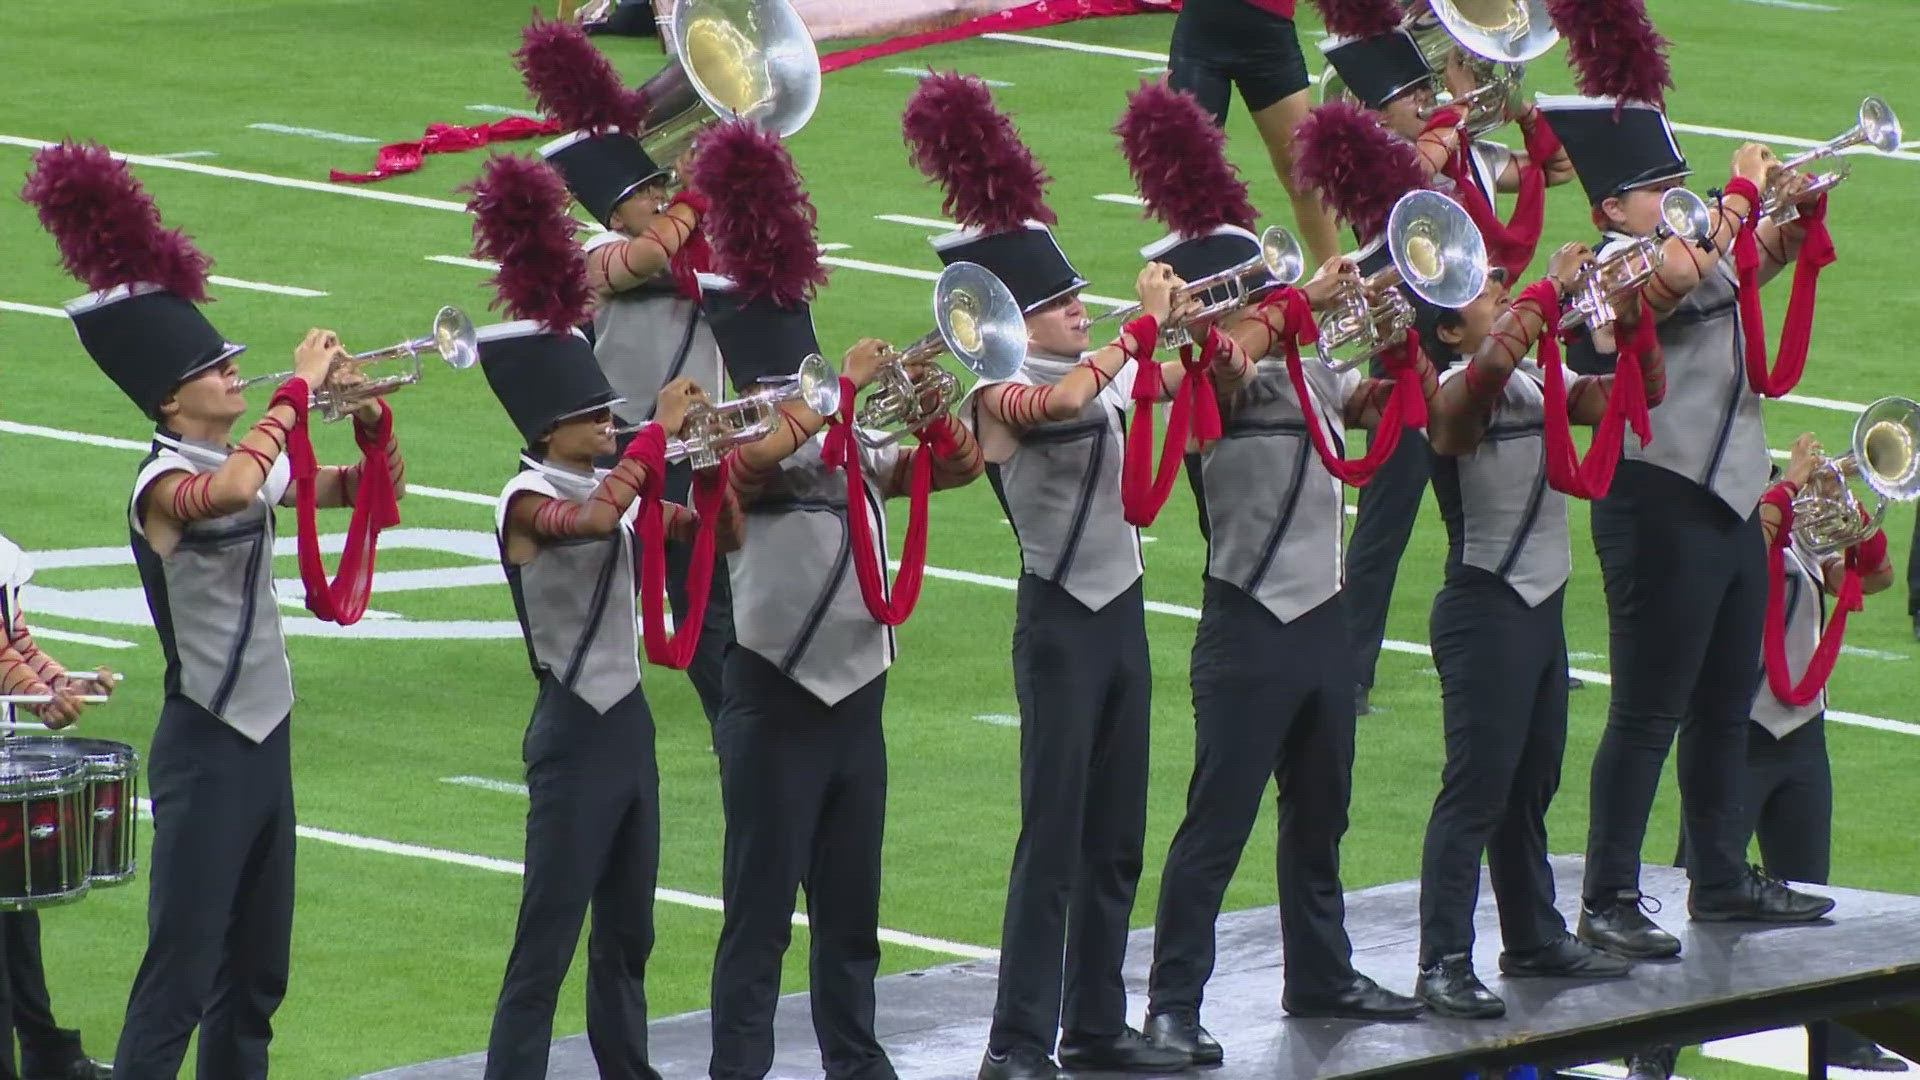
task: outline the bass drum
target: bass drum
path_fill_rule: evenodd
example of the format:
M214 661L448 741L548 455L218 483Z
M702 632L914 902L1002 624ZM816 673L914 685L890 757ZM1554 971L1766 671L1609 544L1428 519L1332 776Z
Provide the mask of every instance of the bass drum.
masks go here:
M0 744L0 910L29 910L69 903L84 897L91 883L91 831L87 826L89 821L87 764L79 753L52 740L13 740Z

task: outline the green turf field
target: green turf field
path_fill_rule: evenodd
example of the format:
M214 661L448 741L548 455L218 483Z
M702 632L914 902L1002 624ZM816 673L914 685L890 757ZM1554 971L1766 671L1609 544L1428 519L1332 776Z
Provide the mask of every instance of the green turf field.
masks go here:
M363 189L325 184L328 167L367 168L378 143L417 137L426 123L488 120L468 106L527 106L507 57L528 14L526 0L249 0L223 4L130 0L110 6L8 3L0 20L0 69L9 73L0 167L15 192L37 140L86 137L134 155L169 224L187 228L227 277L323 294L288 295L215 284L212 316L231 339L250 343L248 374L282 368L306 327L334 327L357 350L420 334L441 303L484 312L483 271L428 260L469 254L469 230L452 190L476 175L481 153L432 158L421 173ZM295 719L300 816L314 832L302 842L293 985L279 1019L274 1061L285 1077L340 1077L482 1047L516 912L523 798L512 791L533 683L491 555L491 499L515 468L516 437L478 372L435 371L396 401L413 486L381 570L417 572L376 591L374 616L342 637L289 610L302 704ZM1010 84L996 90L1052 172L1062 241L1100 294L1122 295L1157 228L1131 207L1095 198L1132 190L1110 129L1130 89L1165 51L1171 19L1142 17L1045 31L1044 38L1099 46L1078 52L1016 41L976 41L883 60L827 77L820 112L793 144L840 267L815 309L830 351L869 334L903 342L927 329L934 226L879 220L878 215L938 218L939 198L906 163L896 123L917 66L955 67ZM1017 812L1017 739L1008 655L1016 549L987 485L936 499L928 584L890 682L891 795L884 926L929 940L889 945L887 971L915 969L995 947ZM46 566L28 603L40 628L106 640L45 642L72 665L109 663L134 675L120 702L88 718L88 733L147 745L162 667L125 548L124 500L147 428L78 347L57 305L84 290L63 274L30 209L9 197L0 207L0 449L8 468L1 528ZM1673 118L1690 125L1819 140L1845 130L1868 92L1920 117L1919 6L1896 0L1765 6L1743 0L1656 0L1653 13L1674 44ZM1841 260L1824 275L1815 357L1798 399L1769 406L1772 447L1806 429L1839 447L1852 423L1847 404L1920 389L1905 342L1920 302L1909 241L1920 153L1894 161L1860 157L1831 214ZM1920 724L1914 643L1897 589L1854 619L1833 699L1860 722L1834 728L1837 882L1920 893L1910 809ZM1441 756L1435 679L1422 649L1445 541L1428 511L1403 565L1372 716L1362 721L1346 882L1349 888L1411 878ZM682 675L651 669L664 809L659 942L649 990L658 1015L703 1007L718 915L720 812L705 723ZM1179 815L1191 751L1186 665L1203 554L1184 487L1148 535L1148 593L1157 682L1150 838L1136 926L1150 920L1161 857ZM144 881L46 917L47 955L57 1010L109 1054L144 937ZM1588 761L1605 712L1604 686L1575 693L1565 784L1552 821L1556 852L1583 848ZM1582 511L1576 509L1569 637L1577 668L1605 672L1605 614ZM1285 199L1238 104L1230 150L1252 179L1255 202L1287 224ZM1272 903L1269 820L1228 900L1236 908ZM1682 131L1702 191L1724 179L1735 137ZM1553 196L1545 246L1592 237L1583 202L1572 188ZM661 63L651 42L610 39L604 46L636 81ZM1649 858L1671 855L1676 797L1668 783L1649 836ZM1757 1078L1778 1073L1689 1056L1688 1076ZM1534 66L1536 89L1569 91L1561 50ZM583 1028L578 967L557 1020L562 1034ZM362 144L253 128L261 123L361 137ZM1903 511L1889 529L1903 558L1914 518ZM347 433L328 430L321 456L346 456ZM1786 304L1784 282L1766 294L1775 325ZM1403 986L1411 972L1374 972Z

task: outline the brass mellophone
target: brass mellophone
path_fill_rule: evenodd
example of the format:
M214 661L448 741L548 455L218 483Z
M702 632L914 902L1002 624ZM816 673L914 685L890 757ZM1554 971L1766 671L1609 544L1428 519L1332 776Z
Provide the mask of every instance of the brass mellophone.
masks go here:
M1862 102L1856 125L1845 133L1783 162L1770 178L1762 198L1761 212L1774 222L1784 224L1798 218L1798 203L1834 188L1850 175L1850 167L1840 152L1856 145L1868 145L1884 154L1898 151L1902 137L1902 128L1896 115L1886 101L1878 97L1868 97ZM1808 165L1825 158L1833 159L1832 170L1809 176L1805 187L1796 193L1791 187Z
M327 422L339 421L370 400L419 381L422 374L421 355L430 350L437 353L452 369L463 370L472 367L479 360L476 330L468 317L458 307L446 306L436 314L429 334L384 348L337 360L323 385L312 389L312 407L319 410ZM294 371L286 371L256 376L242 381L238 388L243 391L262 384L277 385L293 377ZM364 381L348 386L334 385L335 376L348 369L366 377ZM383 374L368 369L394 369Z
M1675 237L1694 245L1704 242L1713 232L1713 220L1703 200L1688 190L1676 187L1666 190L1660 201L1661 223L1650 237L1636 237L1620 250L1592 264L1573 290L1569 309L1562 317L1558 327L1563 331L1581 327L1602 328L1615 322L1617 305L1634 300L1664 262L1666 241Z
M1185 284L1173 297L1174 307L1191 298L1204 301L1202 308L1180 321L1161 328L1161 345L1178 349L1193 342L1191 327L1209 323L1258 300L1274 287L1294 284L1304 273L1304 254L1294 234L1279 226L1269 226L1261 235L1259 253L1240 264ZM1100 315L1094 322L1113 320L1129 321L1141 314L1145 306L1138 303ZM1208 301L1208 294L1216 292L1222 294Z
M1854 425L1849 453L1838 458L1820 460L1793 501L1793 535L1818 558L1833 554L1870 537L1880 526L1890 504L1920 499L1920 404L1902 397L1885 397L1868 405ZM1864 482L1876 497L1875 508L1867 512L1848 481L1856 477Z
M1490 270L1484 240L1465 210L1442 193L1422 189L1401 197L1392 210L1386 234L1392 263L1357 286L1343 290L1330 309L1320 314L1318 351L1323 362L1338 371L1350 370L1399 341L1414 322L1413 306L1395 286L1403 283L1429 304L1456 309L1472 301L1484 287ZM1338 360L1333 351L1357 346L1357 352Z
M666 458L669 462L689 461L696 470L714 467L731 448L765 439L778 427L779 407L788 402L801 402L823 417L838 413L840 402L839 376L832 364L817 353L803 359L795 375L761 380L761 388L740 397L715 404L696 402L687 410L679 437L667 439ZM616 434L631 434L646 425L642 424L616 428Z
M978 264L957 261L942 272L932 293L936 329L887 359L879 369L874 387L856 415L857 436L869 447L886 446L948 414L960 395L959 379L951 372L930 362L948 352L980 378L997 381L1017 372L1027 352L1024 318L1015 296L997 276Z

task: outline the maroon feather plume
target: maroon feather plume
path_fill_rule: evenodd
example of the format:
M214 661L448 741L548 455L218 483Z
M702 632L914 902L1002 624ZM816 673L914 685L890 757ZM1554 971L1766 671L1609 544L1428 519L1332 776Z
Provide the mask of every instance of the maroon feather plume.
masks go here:
M1404 13L1395 0L1314 0L1315 7L1319 10L1329 35L1338 38L1363 38L1391 32L1401 25Z
M206 281L211 262L182 231L163 229L157 206L124 164L99 145L67 142L37 151L21 197L36 208L43 227L56 239L65 269L93 291L142 282L153 283L197 304L207 302Z
M1667 40L1657 33L1646 11L1644 0L1548 0L1549 15L1568 43L1568 62L1577 71L1577 85L1584 94L1647 102L1664 108L1664 91L1674 85L1666 52Z
M1248 187L1225 156L1225 135L1191 93L1173 90L1161 82L1148 81L1130 95L1128 109L1114 129L1150 215L1164 222L1173 233L1189 237L1205 235L1227 223L1250 229L1259 215L1248 199Z
M1334 102L1314 108L1294 132L1295 182L1318 191L1326 204L1365 239L1383 233L1395 201L1410 191L1428 187L1415 145L1385 129L1371 113L1353 104Z
M513 54L515 65L542 112L573 130L611 127L632 136L638 133L642 120L642 98L638 92L627 87L605 55L596 48L576 23L537 19L524 30L521 48Z
M501 153L489 159L479 179L461 189L472 193L467 209L474 214L475 256L499 262L499 269L490 281L498 294L490 308L504 308L512 318L537 321L555 333L567 333L587 318L594 296L587 283L585 256L575 239L575 219L568 213L569 195L561 178L546 163Z
M987 86L976 77L951 72L926 76L908 103L902 120L903 132L915 168L944 186L943 210L963 226L990 233L1019 229L1030 219L1052 224L1058 219L1044 201L1044 187L1051 179L1021 139L1011 119L996 108Z
M710 201L703 222L717 272L735 281L745 297L764 297L785 308L809 302L818 286L827 282L815 235L817 212L802 184L792 157L778 137L745 120L734 120L708 129L699 136L690 179L693 186Z

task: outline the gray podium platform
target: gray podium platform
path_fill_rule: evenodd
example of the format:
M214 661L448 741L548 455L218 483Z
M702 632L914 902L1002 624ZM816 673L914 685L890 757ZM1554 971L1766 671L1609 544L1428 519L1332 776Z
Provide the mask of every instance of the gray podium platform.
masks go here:
M1685 916L1686 880L1679 870L1648 866L1642 888L1665 906L1657 921L1684 940L1681 960L1640 965L1629 979L1603 983L1498 978L1499 934L1489 891L1483 888L1476 962L1482 977L1510 1006L1505 1020L1469 1022L1429 1018L1399 1025L1290 1019L1279 1008L1282 977L1277 915L1273 907L1232 913L1219 922L1219 964L1208 989L1202 1020L1225 1047L1226 1064L1204 1074L1209 1080L1372 1077L1459 1077L1470 1070L1520 1064L1562 1067L1614 1057L1635 1046L1724 1037L1920 1000L1920 897L1836 889L1833 921L1787 927L1691 923ZM973 1080L984 1046L994 994L995 962L973 961L886 977L878 983L878 1030L900 1076L909 1080ZM1410 991L1416 970L1418 882L1402 882L1348 894L1348 925L1359 970L1402 992ZM705 1076L709 1050L708 1015L699 1012L658 1019L650 1026L652 1063L667 1080ZM774 1080L797 1080L822 1074L803 992L780 999ZM379 1080L479 1080L483 1053L378 1072ZM583 1035L556 1042L549 1074L556 1080L590 1080L597 1075ZM1126 974L1131 997L1130 1022L1140 1024L1152 930L1139 930L1131 937ZM1554 860L1563 910L1579 895L1580 862L1575 859Z

